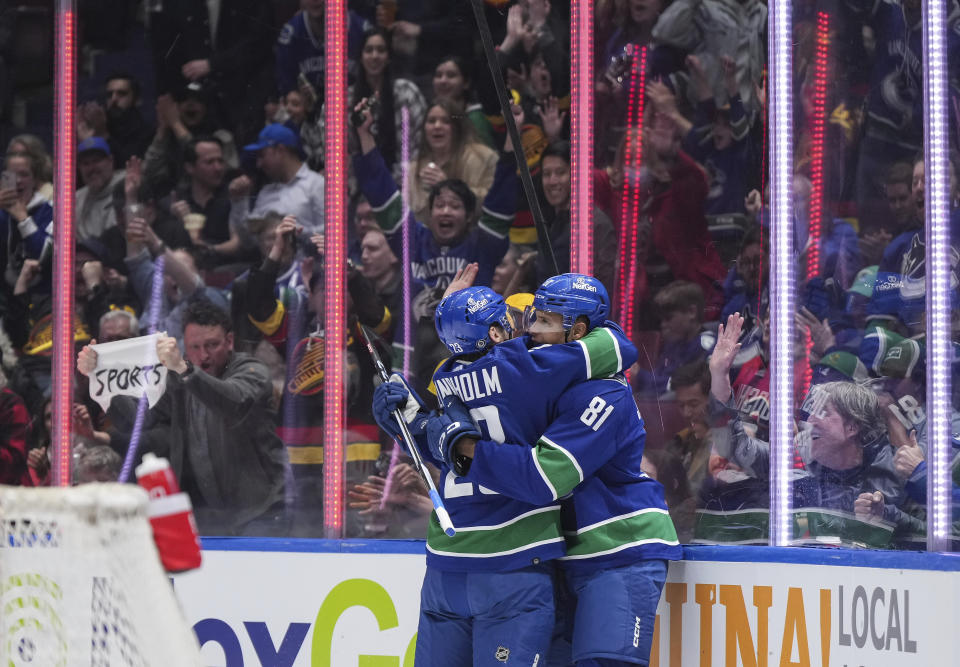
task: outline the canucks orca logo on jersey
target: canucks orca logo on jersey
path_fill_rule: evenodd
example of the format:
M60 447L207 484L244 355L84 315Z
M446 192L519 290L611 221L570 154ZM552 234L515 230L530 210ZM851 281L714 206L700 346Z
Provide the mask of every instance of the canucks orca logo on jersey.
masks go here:
M903 278L900 290L903 299L921 298L925 292L925 244L918 233L913 238L908 252L904 255L901 266Z

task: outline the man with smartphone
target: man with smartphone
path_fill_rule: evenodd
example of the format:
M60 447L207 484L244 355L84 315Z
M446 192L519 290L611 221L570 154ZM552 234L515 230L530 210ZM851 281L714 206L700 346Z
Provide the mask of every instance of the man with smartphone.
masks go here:
M15 284L25 259L33 259L42 262L48 258L52 249L53 211L51 204L37 191L40 181L39 176L42 166L25 155L12 155L7 158L5 168L0 176L0 266L9 285ZM49 275L44 280L49 291Z

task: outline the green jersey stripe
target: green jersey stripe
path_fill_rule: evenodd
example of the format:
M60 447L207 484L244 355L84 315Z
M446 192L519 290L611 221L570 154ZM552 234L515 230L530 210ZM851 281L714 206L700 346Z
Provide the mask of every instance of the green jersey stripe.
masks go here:
M481 208L481 214L479 222L479 226L489 233L500 239L506 238L515 216L512 213L508 214L497 212L485 206Z
M597 327L581 340L588 366L588 377L597 378L608 376L622 370L622 358L618 343L613 333L604 327Z
M694 534L694 541L698 543L726 543L730 544L745 543L757 543L769 541L769 511L764 509L753 509L724 512L701 510L697 510Z
M601 551L579 554L570 555L568 550L568 555L560 557L559 560L582 560L592 558L596 558L620 552L630 548L651 544L661 544L667 546L679 546L678 538L671 540L660 538L647 538L623 544Z
M892 524L882 520L864 521L852 513L820 508L798 508L793 511L794 538L820 544L824 543L865 546L875 548L886 548L890 543L894 529Z
M552 500L557 500L559 496L556 489L539 462L536 448L531 448L530 452L535 466L546 486L550 489L552 496Z
M888 546L895 526L883 521L867 522L861 520L851 513L821 508L798 508L792 512L793 532L792 541L797 544L823 544L881 548ZM769 510L757 509L722 512L698 510L694 541L698 543L723 543L727 544L764 543L768 540L769 522Z
M583 481L584 477L582 469L574 456L566 449L542 435L538 443L538 447L534 448L534 457L537 467L546 478L556 497L565 495Z
M446 551L432 546L428 537L427 550L436 555L445 557L464 558L491 558L511 555L540 547L545 545L564 541L562 537L555 537L532 543L528 543L509 550L488 552L483 553Z
M498 231L493 228L482 220L478 223L478 227L479 227L496 238L503 239L507 237L507 233Z
M910 361L904 373L903 377L913 377L913 373L916 365L921 357L921 351L919 343L916 340L908 339L904 342L904 346L912 348L911 349L908 354L902 356Z
M378 207L372 207L373 212L381 229L388 235L398 229L402 221L402 205L401 194L398 190L383 204Z
M567 559L582 559L602 556L645 544L679 545L679 543L672 520L666 511L653 508L606 520L578 532L566 534Z
M626 514L613 516L598 522L583 527L576 531L565 531L565 534L572 535L579 535L596 529L610 523L627 519L631 519L638 516L649 513L657 513L665 515L669 515L668 510L654 507L643 508Z
M576 341L581 347L584 356L586 367L586 378L592 378L592 367L590 355L590 350L586 344L585 339L581 339Z
M474 527L468 530L459 527L454 537L448 537L441 529L435 515L431 516L428 532L427 547L432 553L443 556L488 558L513 554L546 544L562 541L559 506L555 506L546 511L539 510L519 517L496 528L480 528Z
M489 525L473 526L457 527L457 532L488 531L499 530L538 514L553 512L559 510L559 505L542 507L519 515L499 524Z

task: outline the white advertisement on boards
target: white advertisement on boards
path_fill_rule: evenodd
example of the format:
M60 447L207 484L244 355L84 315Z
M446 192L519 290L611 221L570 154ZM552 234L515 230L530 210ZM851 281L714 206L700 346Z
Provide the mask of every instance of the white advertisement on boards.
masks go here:
M960 664L960 643L956 632L960 594L960 574L952 572L907 570L782 563L683 562L672 564L658 610L658 631L650 666L749 667L916 667Z
M960 573L781 563L697 562L673 562L659 607L651 667L800 667L923 667L960 664ZM174 577L175 590L201 644L204 664L220 666L310 667L412 667L424 559L423 555L205 551L203 569Z
M205 665L229 667L251 666L280 667L366 664L381 667L412 667L419 606L419 592L425 568L424 555L205 551L202 569L174 577L175 592L201 644L201 655Z

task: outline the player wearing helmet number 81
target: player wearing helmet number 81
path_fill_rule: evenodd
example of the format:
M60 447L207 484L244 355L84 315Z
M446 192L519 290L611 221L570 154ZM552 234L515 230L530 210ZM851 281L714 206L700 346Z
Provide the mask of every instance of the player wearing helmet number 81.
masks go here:
M558 609L566 624L564 640L556 643L549 664L575 662L578 666L648 664L656 609L666 574L666 561L680 557L680 547L664 501L663 487L640 470L646 432L627 383L619 376L576 384L550 403L547 428L533 440L498 440L484 436L462 435L450 454L465 471L464 480L518 500L541 505L560 501L566 554L559 559L572 609ZM534 351L567 347L556 343L583 340L606 316L604 287L590 277L567 274L548 279L537 291L527 318L531 341L545 346ZM448 413L455 414L459 409L452 398L444 403ZM470 415L480 413L475 406Z
M580 274L563 274L548 279L539 287L534 295L533 304L526 309L523 328L537 342L547 342L541 338L551 334L565 333L563 338L549 342L568 342L578 319L583 318L584 333L600 325L605 321L609 308L609 300L605 288L597 279Z
M601 327L575 343L529 350L527 337L512 339L504 299L488 288L472 287L447 296L438 307L435 319L439 336L454 356L435 372L434 381L441 404L457 399L463 404L458 414L433 417L424 410L410 410L409 391L392 381L376 389L374 411L382 427L392 433L390 409L403 406L412 431L441 471L439 490L458 533L454 538L447 537L432 517L427 539L427 572L423 584L416 656L417 666L502 664L504 656L513 664L545 664L554 622L553 559L565 554L558 501L530 503L492 491L490 487L467 482L461 475L467 471L451 455L452 449L465 435L500 441L532 442L546 429L553 404L565 388L593 377L604 377L622 370L636 359L636 350L617 329Z

